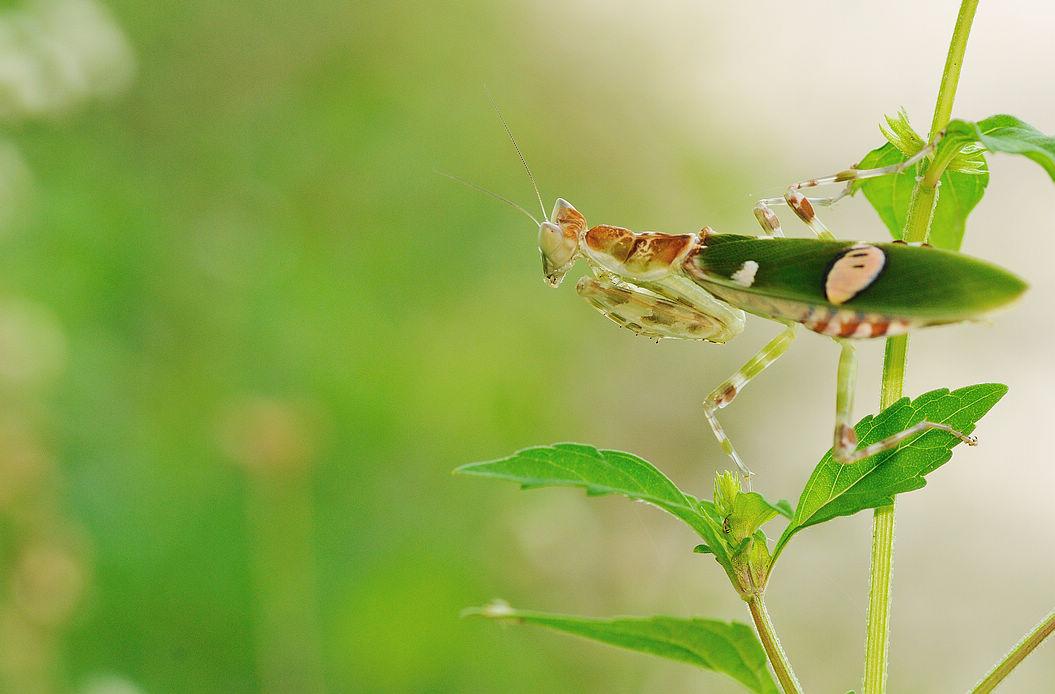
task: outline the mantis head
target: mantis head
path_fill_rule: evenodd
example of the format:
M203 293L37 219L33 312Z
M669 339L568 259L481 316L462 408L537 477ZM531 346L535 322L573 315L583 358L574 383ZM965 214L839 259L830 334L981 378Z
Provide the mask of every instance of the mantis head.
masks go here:
M549 219L540 222L522 207L495 194L485 191L527 215L538 225L538 244L542 259L544 278L549 285L555 288L559 286L579 255L579 241L581 233L587 229L585 219L570 203L558 197ZM533 175L505 119L492 97L491 102L528 176L537 198L544 217L545 210L540 191Z
M579 249L580 234L587 229L585 218L570 203L558 197L549 220L539 223L538 245L542 259L544 278L551 287L557 288L580 254Z

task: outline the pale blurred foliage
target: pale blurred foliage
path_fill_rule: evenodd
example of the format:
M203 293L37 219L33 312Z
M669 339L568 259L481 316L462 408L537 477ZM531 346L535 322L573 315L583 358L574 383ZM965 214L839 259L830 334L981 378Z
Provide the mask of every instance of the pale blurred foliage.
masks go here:
M66 354L65 338L56 318L47 307L20 299L8 299L0 302L0 378L8 388L26 387L30 388L47 383L60 374L64 366Z
M262 396L253 396L239 399L228 404L219 417L218 444L225 454L249 472L262 475L295 473L307 466L316 454L319 424L316 408L300 403L290 403Z
M76 690L78 694L145 694L144 690L136 686L124 678L112 675L97 676L90 679L80 688Z
M40 694L65 690L62 662L62 637L80 604L90 579L90 552L83 528L64 509L63 481L44 437L48 423L43 406L50 386L62 375L66 360L66 337L62 326L49 306L6 293L0 302L0 520L16 529L9 564L3 567L7 586L0 594L0 690ZM130 46L107 10L92 0L34 0L0 11L0 119L9 123L60 117L94 99L116 96L130 84L135 68ZM0 140L0 235L24 218L33 192L32 176L16 146L10 140Z
M0 522L17 530L2 568L6 584L0 598L0 689L38 694L59 690L62 634L82 599L90 574L90 563L83 528L66 514L62 497L62 480L45 439L42 404L49 386L61 373L64 363L63 334L55 319L45 307L21 300L0 301L0 490Z
M31 208L33 183L32 175L17 147L9 140L0 139L0 238L27 215L27 210Z
M45 116L52 117L95 98L109 98L127 89L134 75L134 58L126 37L105 7L94 0L30 0L19 7L0 12L0 118L8 120Z
M134 80L135 58L128 40L106 7L93 0L27 0L0 10L0 122L11 124L37 119L55 120L94 101L114 98L124 92ZM20 218L32 193L32 176L16 147L0 138L0 236Z

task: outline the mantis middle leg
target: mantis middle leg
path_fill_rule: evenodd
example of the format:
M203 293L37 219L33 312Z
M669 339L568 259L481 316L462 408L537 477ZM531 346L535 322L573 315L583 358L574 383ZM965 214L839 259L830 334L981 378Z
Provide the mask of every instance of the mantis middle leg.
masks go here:
M705 416L722 448L733 459L745 481L753 474L736 451L717 418L717 411L731 403L744 386L782 355L789 347L795 336L796 324L787 324L784 330L768 343L737 371L711 393L704 402Z

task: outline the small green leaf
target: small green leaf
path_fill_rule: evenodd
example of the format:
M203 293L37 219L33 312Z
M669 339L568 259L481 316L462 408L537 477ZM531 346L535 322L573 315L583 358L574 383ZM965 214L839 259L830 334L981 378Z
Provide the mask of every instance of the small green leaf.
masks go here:
M694 553L707 554L712 554L714 553L708 545L704 544L699 544L694 547L693 550Z
M562 443L547 446L524 449L507 458L465 465L456 469L455 473L495 478L517 482L525 489L549 486L570 486L584 488L589 495L619 494L655 505L685 522L711 547L716 559L732 578L732 568L719 535L722 521L709 501L699 500L681 491L674 483L651 464L629 453L610 450L600 450L584 444Z
M833 461L830 450L814 470L800 497L794 518L778 541L773 553L775 559L793 535L805 527L891 503L894 495L924 487L925 476L951 459L951 449L961 441L947 432L931 430L906 440L896 448L848 465L842 465ZM873 444L922 420L947 424L966 434L972 431L976 422L995 405L1008 390L1003 384L978 384L950 392L946 389L931 391L911 401L903 398L877 415L865 417L854 427L861 445Z
M739 493L734 499L727 525L731 544L736 544L753 535L762 525L780 514L780 510L756 492Z
M941 177L938 199L930 230L930 243L935 246L952 250L959 250L965 230L966 218L983 196L989 177L984 158L977 163L977 174L947 169ZM855 183L854 191L861 190L878 214L893 238L902 239L916 176L909 170L898 175L890 175L867 179ZM864 156L857 168L878 168L900 163L909 157L889 142Z
M784 499L780 499L772 506L782 515L789 519L794 518L794 508L788 500Z
M903 108L898 111L897 116L885 116L886 125L880 124L880 129L885 138L907 157L912 156L919 152L925 145L924 139L914 131L910 123L906 112Z
M734 499L741 493L741 483L739 474L730 471L716 472L714 483L714 493L713 497L715 510L718 515L724 517L732 512Z
M893 238L900 239L902 236L912 191L915 184L913 177L905 174L865 179L855 182L853 188L854 193L861 191L880 217ZM892 142L888 142L871 151L855 166L859 169L880 168L900 163L908 158Z
M538 625L632 650L660 656L728 675L752 691L761 694L777 694L778 690L769 672L765 652L749 625L698 618L687 619L662 616L647 618L618 617L611 619L598 619L516 610L501 603L466 613Z
M768 539L763 531L757 530L749 547L747 559L754 574L753 586L764 589L772 563L772 557L768 547Z
M752 537L744 539L731 553L731 560L737 579L734 583L735 588L743 600L748 601L763 594L766 587L772 566L772 556L768 547L768 539L763 530L757 530Z
M632 499L648 502L676 516L695 528L705 522L705 515L698 509L711 503L698 500L684 493L668 478L648 462L631 454L612 450L600 450L588 445L569 443L523 449L509 457L497 460L464 465L456 469L454 473L496 478L517 482L525 489L553 486L571 486L584 488L589 495L620 494Z
M978 141L989 151L1024 155L1044 168L1052 179L1055 180L1055 138L1045 135L1012 115L995 115L975 123L959 120L951 121L946 129L946 137L954 141Z
M928 238L930 243L939 248L958 251L962 244L967 217L982 198L989 181L989 175L986 162L982 159L977 173L966 173L947 169L940 178L940 186L934 215L931 222Z

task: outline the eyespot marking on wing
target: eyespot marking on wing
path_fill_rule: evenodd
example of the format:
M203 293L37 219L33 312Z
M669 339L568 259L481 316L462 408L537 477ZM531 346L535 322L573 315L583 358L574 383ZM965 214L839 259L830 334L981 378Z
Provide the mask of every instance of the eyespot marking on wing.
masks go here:
M886 261L886 256L882 249L868 244L859 244L852 247L835 260L826 277L825 288L826 298L833 304L839 305L848 301L871 285L881 273Z

